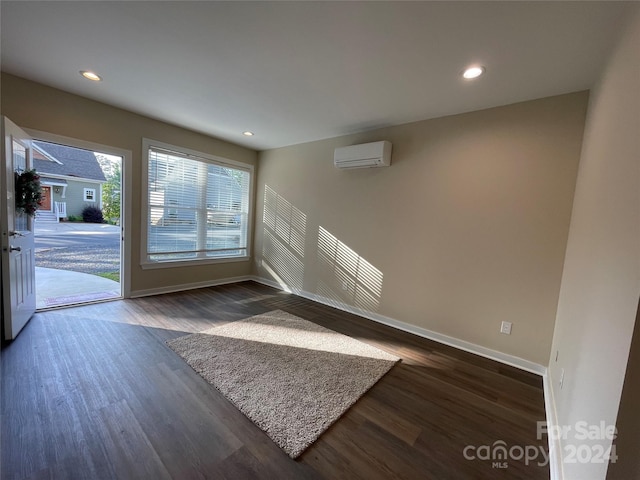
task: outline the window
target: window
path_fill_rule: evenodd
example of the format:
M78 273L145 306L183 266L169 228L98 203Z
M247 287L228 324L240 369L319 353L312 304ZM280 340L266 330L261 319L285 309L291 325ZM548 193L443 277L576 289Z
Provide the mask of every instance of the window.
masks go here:
M95 202L95 197L96 199L95 193L95 189L88 188L84 188L84 201L93 202Z
M143 266L168 266L185 262L198 261L242 260L248 258L250 188L253 167L236 162L151 141L145 140L143 149L147 156L145 177L146 183L146 208L143 229Z

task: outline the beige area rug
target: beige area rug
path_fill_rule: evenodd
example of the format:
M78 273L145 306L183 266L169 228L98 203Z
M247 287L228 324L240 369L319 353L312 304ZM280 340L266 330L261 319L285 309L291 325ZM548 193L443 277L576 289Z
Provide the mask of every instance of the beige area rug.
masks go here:
M356 340L282 311L277 310L168 341L168 346L185 359L192 368L217 389L261 429L292 458L296 458L310 445L370 388L392 368L399 358Z

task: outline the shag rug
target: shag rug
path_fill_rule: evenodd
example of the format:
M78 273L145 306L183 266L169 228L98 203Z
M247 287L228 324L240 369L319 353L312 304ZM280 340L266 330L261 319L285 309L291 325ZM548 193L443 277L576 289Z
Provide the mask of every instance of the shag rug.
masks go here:
M215 387L292 458L296 458L308 447L369 389L392 368L399 358L373 347L280 310L276 310L168 341L168 346L184 359L194 370Z

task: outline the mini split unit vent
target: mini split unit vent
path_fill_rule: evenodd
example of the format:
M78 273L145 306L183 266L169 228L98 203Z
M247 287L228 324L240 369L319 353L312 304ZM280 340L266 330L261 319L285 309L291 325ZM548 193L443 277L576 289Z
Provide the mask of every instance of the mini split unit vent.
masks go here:
M334 154L334 164L336 168L343 169L367 168L374 167L385 167L391 165L391 156L392 144L387 141L375 142L336 148Z

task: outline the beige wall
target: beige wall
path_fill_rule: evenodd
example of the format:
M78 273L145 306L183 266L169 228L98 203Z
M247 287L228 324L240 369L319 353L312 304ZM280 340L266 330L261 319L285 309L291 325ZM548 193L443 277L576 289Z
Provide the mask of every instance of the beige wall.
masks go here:
M262 152L260 156L256 214L255 271L263 277L303 291L544 365L548 362L588 96L582 92ZM387 139L393 143L392 167L343 171L333 168L334 147ZM499 334L501 320L514 322L511 336Z
M7 74L3 73L1 87L1 112L23 128L41 131L128 150L132 152L132 185L133 189L132 206L132 231L128 232L132 239L131 284L132 292L165 288L183 284L192 284L250 274L250 262L243 262L176 268L145 270L140 269L141 181L141 162L142 138L144 137L254 165L257 159L257 152L126 111Z
M631 21L629 29L612 55L598 85L592 90L576 189L550 364L550 376L559 425L571 427L582 421L597 425L601 422L612 426L616 421L640 292L640 57L638 50L640 43L640 8ZM566 479L605 479L607 464L579 463L564 465ZM565 444L582 444L586 443L570 435ZM559 383L562 368L566 371L562 390ZM612 441L604 439L598 442L608 448Z

